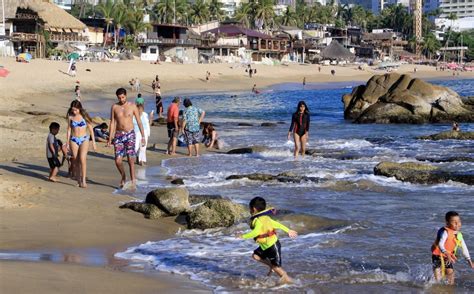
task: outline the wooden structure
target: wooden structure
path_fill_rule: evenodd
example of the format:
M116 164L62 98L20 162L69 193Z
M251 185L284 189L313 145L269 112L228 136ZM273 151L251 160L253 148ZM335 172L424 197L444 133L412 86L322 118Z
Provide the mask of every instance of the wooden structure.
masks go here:
M48 42L53 46L65 42L87 42L88 38L84 35L86 27L84 24L62 9L51 3L37 0L32 1L18 1L14 16L10 17L9 21L13 23L13 31L10 35L10 40L13 42L16 53L28 52L33 56L37 58L42 58L46 56L46 47Z

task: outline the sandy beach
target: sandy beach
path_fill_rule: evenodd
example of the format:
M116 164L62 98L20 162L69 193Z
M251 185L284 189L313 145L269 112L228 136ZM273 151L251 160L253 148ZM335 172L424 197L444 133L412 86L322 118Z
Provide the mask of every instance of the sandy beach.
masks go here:
M58 138L65 141L65 113L74 95L73 89L76 81L80 81L83 102L102 99L106 110L115 101L115 89L120 86L128 86L128 81L133 78L140 78L143 96L151 97L151 82L155 75L160 75L162 91L165 95L172 92L229 91L250 91L254 83L260 88L279 83L301 83L304 76L307 83L322 83L352 81L364 82L375 73L383 73L372 70L361 71L354 67L341 67L323 66L319 74L317 65L301 65L277 66L255 65L257 73L251 80L245 73L245 68L233 64L185 65L167 64L155 65L139 61L127 61L116 63L79 63L77 77L66 76L67 63L47 60L33 60L30 64L16 63L14 59L0 58L0 64L11 72L7 78L0 78L0 167L0 251L27 251L58 250L66 253L70 250L84 248L101 248L111 254L131 245L170 237L182 227L171 218L156 220L144 219L142 215L129 210L122 210L117 207L132 197L114 194L119 178L113 162L113 149L98 143L98 152L88 152L88 189L78 189L73 181L64 177L65 172L61 170L59 183L47 182L48 168L44 153L49 124L54 120L62 124ZM88 266L79 261L52 262L0 261L0 291L6 293L61 293L65 292L80 293L148 293L160 291L180 293L187 292L204 292L210 290L185 278L170 275L148 276L123 271L122 266L111 263L99 266ZM152 127L148 165L157 166L165 157L166 131L164 127ZM452 73L436 71L433 67L417 66L418 72L413 76L423 78L452 78ZM403 73L413 73L413 65L404 65L396 72ZM474 78L474 73L461 73L460 78ZM208 69L211 73L211 82L205 82L205 73ZM185 148L179 148L179 155L185 155ZM330 74L331 68L336 70L335 77ZM170 103L165 100L165 107Z

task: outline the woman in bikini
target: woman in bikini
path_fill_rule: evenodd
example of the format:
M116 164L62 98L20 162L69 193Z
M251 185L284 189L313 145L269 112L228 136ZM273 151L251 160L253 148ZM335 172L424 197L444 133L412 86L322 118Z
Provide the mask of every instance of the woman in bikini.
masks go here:
M89 136L87 132L87 129L92 139L93 148L94 152L96 149L95 139L90 117L82 106L81 102L75 99L71 104L67 114L68 125L67 126L67 140L66 146L71 150L72 156L71 160L73 164L74 173L80 187L85 188L87 187L86 180L86 161L89 145Z
M295 147L294 153L295 159L298 155L301 148L301 155L304 156L306 149L306 145L309 135L310 117L309 110L307 106L304 101L299 101L296 112L292 115L292 119L288 134L288 140L290 140L291 133L293 132Z

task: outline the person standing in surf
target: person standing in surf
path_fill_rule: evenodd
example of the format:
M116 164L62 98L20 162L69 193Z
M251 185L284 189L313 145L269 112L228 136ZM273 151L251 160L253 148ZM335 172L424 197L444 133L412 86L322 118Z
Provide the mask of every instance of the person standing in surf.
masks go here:
M467 246L464 241L462 234L460 231L461 227L461 220L459 214L454 211L448 211L445 216L446 226L439 229L437 235L436 239L432 246L432 259L434 276L436 281L440 281L446 277L449 285L454 285L454 270L453 265L457 260L457 250L461 249L463 255L467 261L468 265L474 270L474 264L471 259Z
M107 146L114 145L115 153L115 164L121 176L120 188L124 187L126 180L126 174L122 162L124 157L127 156L132 184L136 183L135 173L134 160L136 156L135 147L135 142L136 138L134 130L133 119L134 116L141 134L141 145L145 146L145 135L144 130L138 109L134 103L127 102L127 91L123 88L119 88L116 92L118 102L111 107L110 130L109 132L110 136L107 143ZM111 138L114 133L114 139Z
M294 144L295 142L294 156L296 159L301 149L301 155L304 157L306 149L306 144L309 138L310 116L309 109L304 101L299 101L297 107L296 112L292 115L292 119L288 134L288 140L290 140L291 135L293 132Z
M249 204L249 209L252 216L250 219L251 232L238 236L243 239L254 239L259 246L254 252L252 256L255 260L269 266L269 277L274 271L280 278L280 283L284 284L291 283L291 279L281 265L281 246L276 233L276 229L279 229L287 233L290 238L297 238L297 232L290 229L278 222L273 220L270 215L274 214L275 209L267 209L265 199L261 197L254 197Z

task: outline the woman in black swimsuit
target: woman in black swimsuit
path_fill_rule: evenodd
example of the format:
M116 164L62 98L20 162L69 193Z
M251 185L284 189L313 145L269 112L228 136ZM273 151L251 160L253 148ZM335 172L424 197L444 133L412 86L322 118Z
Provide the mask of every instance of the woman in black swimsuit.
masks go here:
M295 148L294 153L295 159L298 155L300 150L303 157L305 154L306 148L306 144L309 136L310 116L308 107L304 101L299 101L296 112L292 115L292 119L288 134L288 140L290 140L291 133L293 132L294 141L295 143Z

